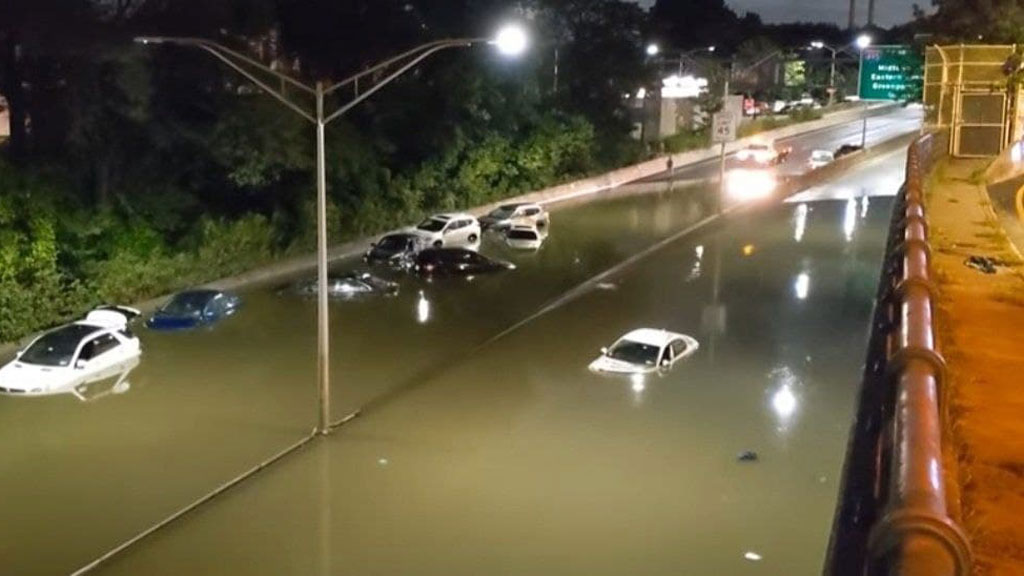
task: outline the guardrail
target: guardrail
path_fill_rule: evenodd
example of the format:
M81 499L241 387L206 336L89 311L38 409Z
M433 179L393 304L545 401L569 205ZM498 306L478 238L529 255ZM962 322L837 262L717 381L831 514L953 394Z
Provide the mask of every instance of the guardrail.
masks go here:
M928 227L923 204L923 182L937 156L944 154L943 133L920 136L908 148L906 180L896 200L879 283L861 391L846 456L841 487L824 571L826 575L968 576L972 567L968 541L947 512L941 448L940 400L946 365L936 346L933 318L934 287L929 277L930 250L927 240Z

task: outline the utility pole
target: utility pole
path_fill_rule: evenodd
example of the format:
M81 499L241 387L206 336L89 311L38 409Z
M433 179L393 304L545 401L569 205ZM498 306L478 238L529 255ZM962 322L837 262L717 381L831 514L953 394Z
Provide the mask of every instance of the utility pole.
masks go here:
M849 9L848 26L848 30L854 30L855 26L856 8L856 0L849 0Z

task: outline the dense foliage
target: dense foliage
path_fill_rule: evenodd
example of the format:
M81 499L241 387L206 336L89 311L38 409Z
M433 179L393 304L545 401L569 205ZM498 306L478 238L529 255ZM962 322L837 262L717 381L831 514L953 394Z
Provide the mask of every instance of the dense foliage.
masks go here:
M222 0L7 0L0 16L0 89L10 109L11 135L0 152L0 343L56 323L102 301L131 302L240 271L289 253L308 250L314 245L314 132L311 125L256 89L206 53L174 46L142 46L131 41L137 34L210 38L307 81L340 79L419 43L440 38L488 35L509 17L526 22L535 40L526 57L510 61L485 48L440 52L328 127L327 148L330 241L336 242L410 222L426 212L471 206L635 161L650 153L630 137L634 120L623 96L652 81L656 70L644 57L644 44L660 33L666 44L685 49L692 42L723 41L729 55L744 37L760 34L778 43L802 30L762 25L754 14L739 19L720 0L658 1L655 11L666 26L655 31L638 3L607 0ZM698 38L685 30L701 14L713 16ZM331 108L351 97L348 93L327 103Z
M576 2L570 11L557 0L529 1L510 13L492 0L411 3L388 0L235 0L214 3L197 0L15 0L0 21L0 89L11 109L12 133L0 162L0 343L56 323L102 301L131 302L243 270L314 245L314 130L306 121L253 90L233 72L199 51L132 44L132 36L152 33L213 38L267 64L297 64L300 79L341 77L423 41L448 36L491 34L497 17L514 16L559 42L562 58L558 92L553 86L553 45L541 45L522 62L503 60L485 49L440 53L327 129L330 240L335 242L409 222L428 211L463 208L548 185L635 159L641 151L628 137L630 123L623 113L620 90L639 83L642 10L613 0ZM606 87L591 81L601 72L611 79Z

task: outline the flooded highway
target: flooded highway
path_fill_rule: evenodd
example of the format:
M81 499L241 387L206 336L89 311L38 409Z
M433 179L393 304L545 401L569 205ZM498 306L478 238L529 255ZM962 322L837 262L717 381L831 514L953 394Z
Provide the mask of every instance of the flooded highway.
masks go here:
M890 204L888 198L809 201L738 216L666 247L577 298L482 347L478 346L582 282L709 214L708 193L685 191L606 200L553 211L551 236L538 253L521 254L486 241L481 251L516 262L517 270L469 279L402 280L397 297L331 304L334 418L361 408L363 415L93 572L97 574L553 574L810 573L821 569ZM5 494L0 553L3 574L67 574L309 432L315 421L315 303L267 286L245 293L242 313L206 331L164 334L137 328L144 350L140 365L117 384L81 400L71 395L42 398L0 398L0 490ZM585 366L624 332L645 325L695 336L701 349L665 373L639 378L592 375ZM903 169L902 152L850 173L849 178ZM868 185L858 188L860 195L893 193ZM737 461L743 451L757 452L756 461Z

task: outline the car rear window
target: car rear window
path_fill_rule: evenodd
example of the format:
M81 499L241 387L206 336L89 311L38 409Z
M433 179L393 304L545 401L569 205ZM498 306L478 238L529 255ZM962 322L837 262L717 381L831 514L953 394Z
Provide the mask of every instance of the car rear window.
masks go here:
M512 230L507 233L508 239L521 240L534 240L539 239L535 231L529 230Z

